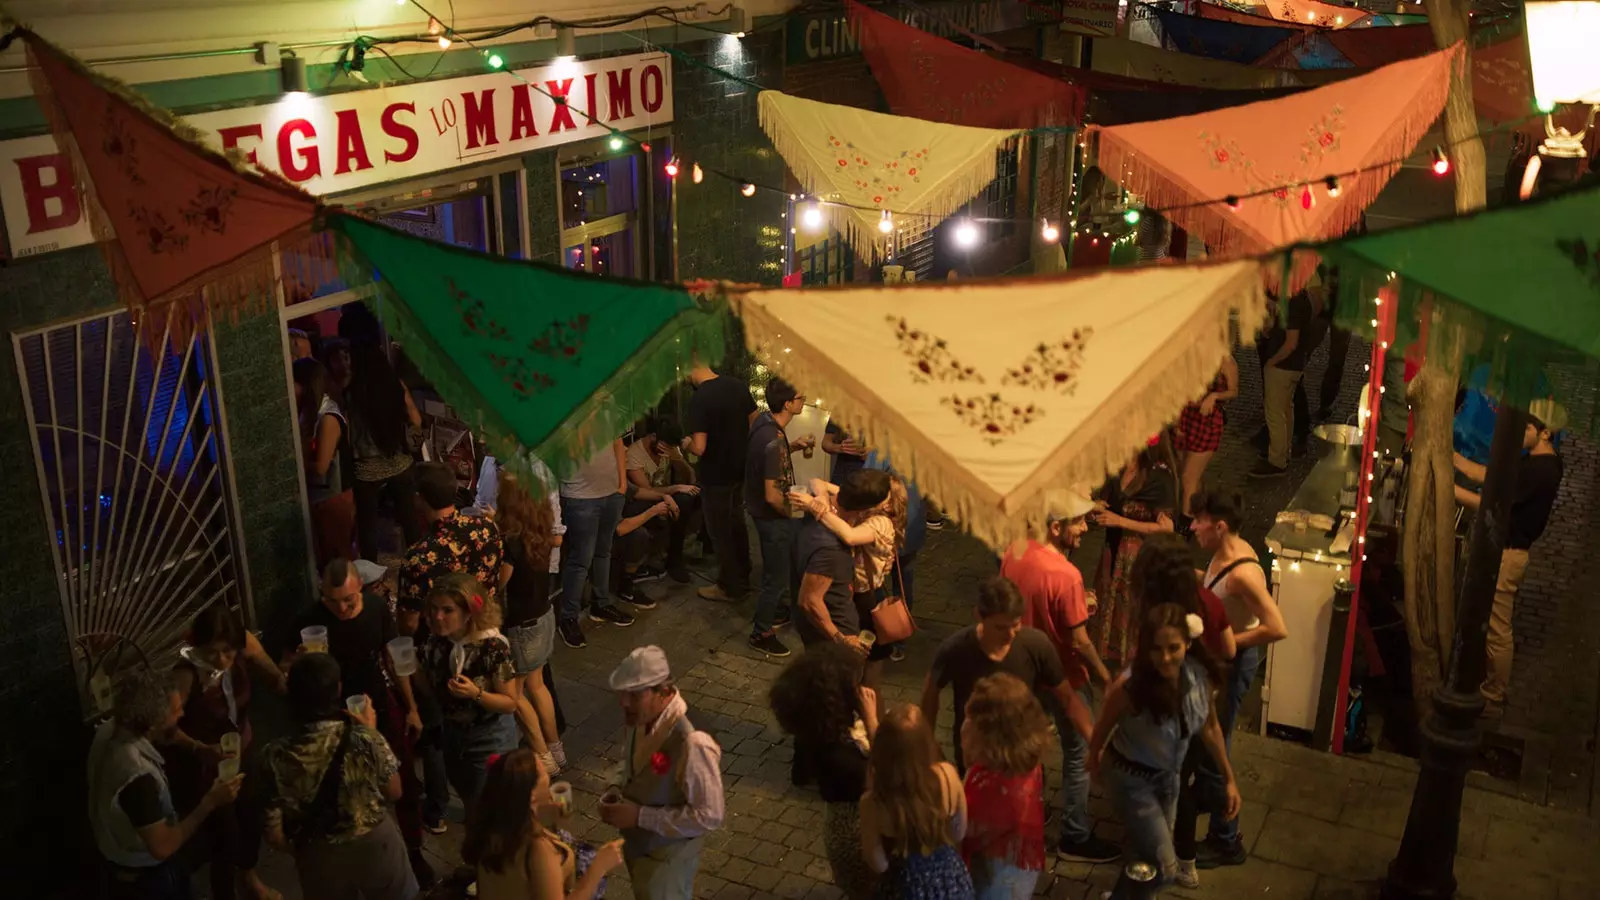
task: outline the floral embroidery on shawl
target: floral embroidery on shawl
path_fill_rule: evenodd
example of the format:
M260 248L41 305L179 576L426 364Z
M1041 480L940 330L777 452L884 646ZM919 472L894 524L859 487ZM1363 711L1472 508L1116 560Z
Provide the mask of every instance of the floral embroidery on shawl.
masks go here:
M1045 412L1034 404L1014 404L996 393L988 395L964 398L955 394L941 399L941 405L951 409L961 421L979 431L983 440L992 445L998 445L1007 437L1017 434L1020 430L1042 416Z
M1012 384L1044 390L1054 390L1070 396L1076 389L1076 376L1083 363L1083 355L1088 338L1094 333L1092 328L1074 329L1070 336L1053 344L1041 342L1019 367L1008 370L1001 383Z
M933 380L985 383L984 379L973 367L962 365L949 350L945 341L910 326L904 318L898 318L892 315L885 318L895 327L895 336L901 351L912 364L912 380L917 383L929 383Z

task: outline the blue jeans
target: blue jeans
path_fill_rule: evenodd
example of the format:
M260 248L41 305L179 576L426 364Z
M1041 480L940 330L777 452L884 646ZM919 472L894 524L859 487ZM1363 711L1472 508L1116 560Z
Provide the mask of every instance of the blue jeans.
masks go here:
M1060 802L1063 813L1062 842L1078 843L1091 838L1093 825L1088 809L1090 778L1086 767L1088 744L1071 723L1057 698L1050 694L1039 694L1056 725L1061 747L1063 768ZM1092 695L1087 685L1076 690L1088 709L1093 709Z
M1151 775L1135 774L1119 765L1108 751L1101 768L1103 782L1114 809L1125 828L1124 863L1143 861L1156 867L1157 875L1153 883L1141 886L1144 890L1138 893L1129 893L1130 886L1125 877L1118 882L1112 894L1113 900L1126 897L1153 896L1173 880L1178 863L1173 842L1173 831L1179 787L1178 772L1162 772Z
M447 722L443 725L442 738L444 763L450 784L469 808L475 803L486 782L489 757L506 753L518 746L518 733L513 714L499 714L493 718L469 727Z
M1030 900L1042 871L1023 869L1003 859L974 857L969 864L976 900Z
M754 615L753 632L766 633L773 630L778 613L790 607L789 598L793 589L793 559L794 543L800 520L786 518L780 519L754 518L759 541L762 567L760 588Z
M1239 839L1239 825L1237 819L1227 820L1221 818L1226 808L1225 780L1210 755L1206 753L1199 759L1195 774L1195 790L1200 809L1211 814L1208 840L1231 843ZM1258 646L1239 650L1234 660L1228 683L1227 695L1218 711L1218 719L1227 745L1231 748L1231 735L1239 711L1264 657L1264 649Z
M566 530L562 548L560 617L561 622L576 622L581 612L585 580L592 580L594 588L594 606L599 607L609 605L612 543L626 497L619 493L604 498L590 499L561 498L562 517Z

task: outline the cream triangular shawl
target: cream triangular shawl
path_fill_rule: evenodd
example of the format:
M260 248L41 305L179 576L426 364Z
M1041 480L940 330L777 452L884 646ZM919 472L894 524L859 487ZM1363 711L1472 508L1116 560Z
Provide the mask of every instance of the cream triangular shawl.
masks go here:
M808 193L846 206L822 204L828 223L865 257L872 251L883 256L896 232L922 224L935 225L984 189L996 176L996 151L1019 134L1015 131L950 125L792 97L776 91L763 91L758 98L760 123L781 156ZM907 214L895 218L895 233L884 234L879 228L883 210Z
M1043 519L1045 490L1101 481L1203 392L1234 345L1233 321L1246 342L1257 332L1267 312L1261 262L1237 262L1109 271L1074 277L952 282L906 287L757 291L734 297L750 348L773 370L784 375L911 478L975 535L997 549L1025 534Z

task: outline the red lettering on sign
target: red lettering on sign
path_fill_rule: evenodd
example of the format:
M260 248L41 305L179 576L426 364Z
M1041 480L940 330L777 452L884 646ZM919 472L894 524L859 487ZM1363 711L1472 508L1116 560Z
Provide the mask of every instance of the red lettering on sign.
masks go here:
M519 83L512 86L513 99L512 104L512 118L510 140L515 141L539 135L532 110L530 89L527 84Z
M416 156L419 146L419 138L414 128L397 120L397 113L401 111L415 114L415 104L408 102L391 104L382 112L381 125L385 134L402 142L404 149L397 154L385 149L384 158L387 163L401 163L409 161Z
M353 109L336 111L337 122L338 150L335 174L345 174L352 171L351 162L355 162L355 171L370 169L372 165L366 148L357 111Z
M466 149L475 149L481 146L491 146L498 143L495 125L493 99L494 89L490 88L475 94L463 92L462 96L465 108L464 125L467 135Z
M551 123L547 133L554 134L564 130L578 130L567 101L570 90L575 79L566 79L561 81L546 81L547 90L555 101L555 105Z
M58 153L16 159L25 203L29 234L70 227L78 223L81 217L81 209L78 196L65 155ZM60 205L59 212L51 213L48 205L52 199ZM53 180L47 185L44 180L44 175L48 170Z
M649 65L644 70L641 76L640 83L641 104L647 113L656 113L664 103L664 77L659 65Z
M588 114L588 127L597 127L601 124L598 119L597 85L598 73L590 73L585 75L587 103L586 109Z
M294 182L303 182L321 174L319 153L315 142L316 132L311 122L303 118L287 121L281 126L277 136L277 148L280 168L285 177ZM311 139L310 143L300 148L294 147L292 138L296 135Z
M631 78L631 67L608 72L609 121L615 121L619 118L631 118L634 114Z
M217 130L225 151L239 146L241 139L247 137L254 137L259 143L263 138L263 126L259 124L226 127ZM258 162L256 150L253 146L245 155L246 159L253 164Z

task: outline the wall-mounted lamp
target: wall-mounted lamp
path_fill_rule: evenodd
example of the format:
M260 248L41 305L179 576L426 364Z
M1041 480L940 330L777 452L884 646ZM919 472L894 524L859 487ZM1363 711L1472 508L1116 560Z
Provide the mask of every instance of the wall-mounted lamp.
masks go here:
M282 56L280 64L280 71L282 86L285 93L305 93L308 89L307 69L305 60L299 57L291 51Z
M576 56L576 38L574 29L567 27L559 27L556 33L556 56L569 58Z

